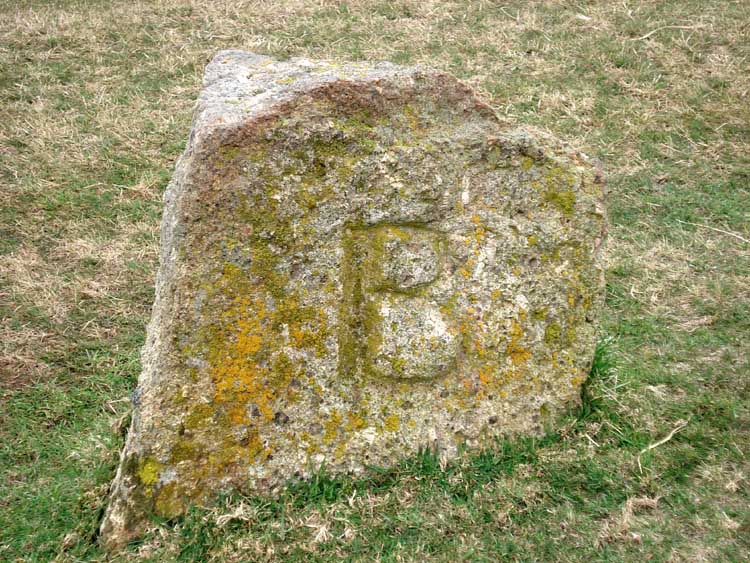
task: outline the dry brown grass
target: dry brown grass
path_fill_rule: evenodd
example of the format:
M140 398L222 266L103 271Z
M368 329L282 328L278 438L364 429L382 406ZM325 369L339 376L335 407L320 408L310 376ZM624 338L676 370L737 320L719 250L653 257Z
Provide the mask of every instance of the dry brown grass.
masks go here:
M300 535L273 519L248 522L256 534L252 538L226 523L227 545L210 552L216 559L285 560L297 546L308 558L344 556L352 545L377 537L390 523L410 529L398 515L421 506L425 541L393 547L391 560L447 560L467 554L492 558L492 534L516 542L517 554L541 553L546 544L568 559L633 560L651 554L673 561L719 561L747 551L748 439L750 256L750 140L750 5L746 0L719 2L680 1L572 2L326 1L163 0L158 2L25 1L0 3L0 402L0 439L3 500L0 508L10 515L0 534L0 558L17 557L100 558L76 526L88 531L105 493L96 493L110 477L95 472L105 450L113 462L117 446L107 429L125 410L119 400L132 388L137 350L151 303L161 191L186 138L204 64L216 50L233 47L275 55L422 63L448 70L475 87L504 117L551 131L603 160L610 177L612 229L608 253L609 293L602 331L615 337L616 371L594 389L615 414L563 429L564 442L540 450L537 464L520 464L509 477L490 482L464 507L444 499L424 500L423 481L408 476L394 489L369 493L310 510L289 509ZM580 505L546 489L557 471L571 476L553 481L571 498L578 496L576 463L598 476L610 471L622 489L600 507L595 493ZM174 560L188 532L158 528L132 559ZM693 414L686 431L644 457L644 475L637 475L637 453ZM241 521L246 512L234 505L203 523L207 530L228 513ZM39 505L58 517L49 527L38 520ZM71 525L70 505L87 506ZM457 472L446 486L458 486L466 476ZM430 540L442 545L443 555L428 551ZM535 529L549 529L547 541L535 536ZM637 505L659 496L659 506Z

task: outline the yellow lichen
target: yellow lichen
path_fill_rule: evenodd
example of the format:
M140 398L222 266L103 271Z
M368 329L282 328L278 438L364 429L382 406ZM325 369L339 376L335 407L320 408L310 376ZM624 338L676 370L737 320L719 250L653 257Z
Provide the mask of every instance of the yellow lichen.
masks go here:
M386 431L394 432L399 430L400 426L400 420L398 415L393 414L388 416L384 420L384 427Z
M329 418L324 425L323 444L330 445L337 438L339 430L342 426L343 418L341 414L337 410L333 410L331 413Z
M352 412L348 412L347 415L347 422L345 426L345 431L348 432L357 431L366 428L368 425L364 413L360 414Z
M506 348L506 353L514 365L519 366L523 365L528 361L531 356L531 352L520 344L524 334L523 329L519 323L514 320L511 324L511 327L509 332L510 340Z
M140 481L145 487L145 491L147 495L151 494L153 487L158 481L164 466L153 458L144 458L139 464L137 472L137 476Z

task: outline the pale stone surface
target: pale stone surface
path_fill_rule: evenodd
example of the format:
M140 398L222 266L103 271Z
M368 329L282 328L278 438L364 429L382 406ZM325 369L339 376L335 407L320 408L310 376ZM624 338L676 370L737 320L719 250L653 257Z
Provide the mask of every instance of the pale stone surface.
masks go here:
M292 476L304 477L324 463L330 472L359 472L368 464L387 465L423 446L433 447L450 457L460 445L480 445L499 435L521 432L538 433L553 414L577 400L594 352L594 315L601 299L602 272L598 256L604 232L603 181L588 159L546 136L502 124L490 108L453 77L422 67L406 68L388 64L333 64L300 59L284 62L236 51L220 52L208 67L188 144L166 194L156 300L143 357L143 370L134 399L134 415L102 529L103 541L116 546L139 532L150 513L172 516L220 491L231 489L274 491Z

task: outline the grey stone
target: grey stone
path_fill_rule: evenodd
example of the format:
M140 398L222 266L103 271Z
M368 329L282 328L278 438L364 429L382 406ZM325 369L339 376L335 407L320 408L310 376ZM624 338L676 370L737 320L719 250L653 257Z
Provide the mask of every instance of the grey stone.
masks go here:
M588 158L546 135L501 122L491 108L453 77L427 68L365 63L338 64L297 59L285 62L237 51L224 51L209 64L188 144L165 196L160 270L133 418L102 527L103 542L116 547L139 533L150 514L171 517L223 490L275 491L296 474L305 477L325 463L327 471L361 473L367 464L388 464L425 446L452 457L461 445L482 446L501 434L540 433L553 415L576 401L592 360L595 341L594 320L601 301L603 282L599 253L604 234L603 180Z

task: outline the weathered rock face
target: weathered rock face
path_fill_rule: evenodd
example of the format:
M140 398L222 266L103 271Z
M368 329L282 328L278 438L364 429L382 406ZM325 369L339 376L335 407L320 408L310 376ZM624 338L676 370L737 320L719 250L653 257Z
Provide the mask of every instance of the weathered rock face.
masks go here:
M549 416L577 399L594 351L593 320L603 287L598 255L603 235L602 180L588 160L545 136L507 127L465 86L443 72L383 64L333 64L303 60L283 62L236 51L221 52L208 67L189 142L165 197L161 265L132 423L102 529L104 540L115 546L138 532L149 512L169 517L223 489L273 490L293 476L305 476L323 464L332 472L358 472L368 464L387 465L425 445L451 456L461 444L478 445L504 433L540 432Z

